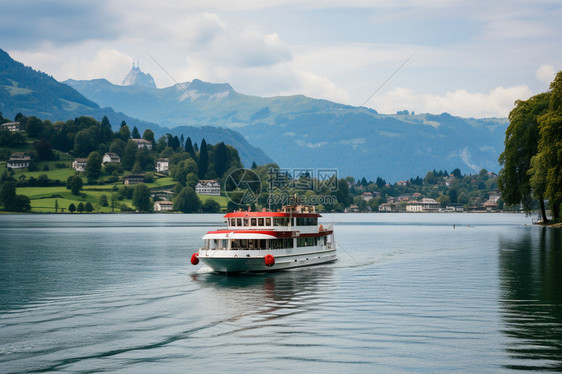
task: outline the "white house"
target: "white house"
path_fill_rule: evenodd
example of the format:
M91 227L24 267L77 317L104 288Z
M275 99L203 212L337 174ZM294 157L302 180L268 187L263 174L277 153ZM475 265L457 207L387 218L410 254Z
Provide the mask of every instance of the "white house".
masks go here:
M144 175L136 174L131 174L133 175L128 175L123 177L123 183L126 185L134 185L144 183L144 179L145 181Z
M197 194L205 195L209 195L220 196L221 187L219 182L215 180L200 180L197 184L195 188Z
M392 203L383 203L378 207L378 211L381 212L392 212L394 209L394 204Z
M12 132L21 132L23 129L23 125L18 122L8 122L1 125L2 129L5 129Z
M109 152L104 154L102 161L103 164L113 163L114 164L120 164L120 157L115 153L114 153Z
M11 155L11 156L7 162L6 166L10 168L15 169L25 168L29 166L31 160L31 156L28 154L24 152L16 152Z
M168 158L159 158L156 160L156 164L155 168L156 172L164 173L168 172L169 160Z
M406 208L406 212L435 212L439 211L439 204L436 200L429 198L424 198L420 201L411 201L407 203Z
M170 201L156 201L154 204L154 211L158 212L169 211L173 211L173 203Z
M72 164L72 168L79 172L84 172L87 163L87 159L85 158L75 158Z
M152 150L152 142L144 139L130 139L137 144L138 149L142 148L146 148L148 150Z

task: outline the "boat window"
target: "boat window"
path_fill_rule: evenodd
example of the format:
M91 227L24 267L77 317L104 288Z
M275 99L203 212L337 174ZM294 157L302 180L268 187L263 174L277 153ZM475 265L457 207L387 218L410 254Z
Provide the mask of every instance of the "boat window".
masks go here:
M264 218L258 218L258 226L264 226Z
M298 238L297 239L297 245L298 247L302 247L313 246L318 244L318 238L316 237L300 237Z
M236 221L236 226L242 226L242 220L241 218L237 218Z
M287 217L278 217L274 218L274 225L277 226L288 226L289 224L289 218Z
M313 226L317 225L317 217L297 217L297 221L296 222L297 226Z
M266 226L271 226L271 218L267 217L269 218L266 218Z
M249 221L248 218L244 218L243 221L243 226L247 226L246 227L249 225Z
M256 218L251 218L251 226L255 226L257 225L256 220Z
M283 239L271 239L269 242L269 247L272 249L280 249L293 248L293 239L289 239L285 238Z

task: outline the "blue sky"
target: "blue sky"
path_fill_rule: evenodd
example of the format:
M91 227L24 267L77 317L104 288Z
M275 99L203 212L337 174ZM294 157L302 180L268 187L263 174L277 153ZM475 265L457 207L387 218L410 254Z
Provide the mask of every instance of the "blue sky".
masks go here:
M264 96L301 94L360 106L408 57L413 56L374 97L365 104L385 114L404 109L433 113L447 112L466 117L506 117L515 101L545 91L557 71L562 70L562 2L549 0L447 1L333 0L313 1L279 0L192 0L188 1L106 0L22 0L12 1L0 0L0 47L25 64L50 74L59 80L105 78L119 85L135 59L140 59L141 70L151 74L160 88L175 83L149 56L153 56L177 81L189 81L195 78L217 83L228 82L240 93Z

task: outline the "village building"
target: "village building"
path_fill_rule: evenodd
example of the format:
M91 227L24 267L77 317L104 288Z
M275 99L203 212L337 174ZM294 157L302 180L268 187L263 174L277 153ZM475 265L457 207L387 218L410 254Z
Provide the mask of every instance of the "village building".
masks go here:
M8 122L1 125L1 128L12 132L19 132L23 131L23 125L18 122Z
M438 212L440 204L436 200L429 198L424 198L420 201L411 201L407 203L406 208L406 212Z
M156 160L156 164L155 168L156 172L165 173L167 173L169 169L169 158L159 158Z
M392 203L383 203L378 207L378 211L381 212L393 212L394 204Z
M346 208L345 211L347 213L356 213L360 212L358 205L352 204L348 207L350 208Z
M363 194L362 192L361 198L365 201L367 202L368 201L372 199L373 199L373 194L370 192L364 192Z
M195 188L196 193L202 195L207 195L220 196L221 187L219 182L216 180L200 180L197 184Z
M165 200L163 201L156 201L154 204L154 211L159 212L173 211L173 203L170 201Z
M105 153L103 157L102 162L104 164L112 163L113 164L120 164L121 162L120 157L115 153L107 152L109 153Z
M145 148L150 151L151 149L152 151L152 142L145 139L130 139L137 144L138 149Z
M156 199L157 198L161 199L168 200L172 198L174 194L174 192L170 190L159 190L157 191L151 191L151 197Z
M29 167L29 165L31 161L31 157L28 153L22 152L14 152L10 157L6 164L7 167L10 168L15 169L19 169Z
M87 159L85 158L75 158L72 164L72 168L77 171L80 172L84 172L86 167L87 161Z
M126 185L134 185L144 183L144 175L134 174L126 176L123 177L123 183Z

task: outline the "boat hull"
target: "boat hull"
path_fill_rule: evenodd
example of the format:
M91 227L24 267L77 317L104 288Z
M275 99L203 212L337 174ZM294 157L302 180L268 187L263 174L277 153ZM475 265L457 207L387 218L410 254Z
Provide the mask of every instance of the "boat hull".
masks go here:
M336 249L313 250L313 249L303 252L289 253L286 251L273 251L262 253L262 251L248 250L233 251L207 250L200 250L198 256L200 261L215 271L223 273L246 272L258 272L273 271L315 265L331 262L337 260ZM272 254L275 260L275 265L268 267L265 263L265 255Z

